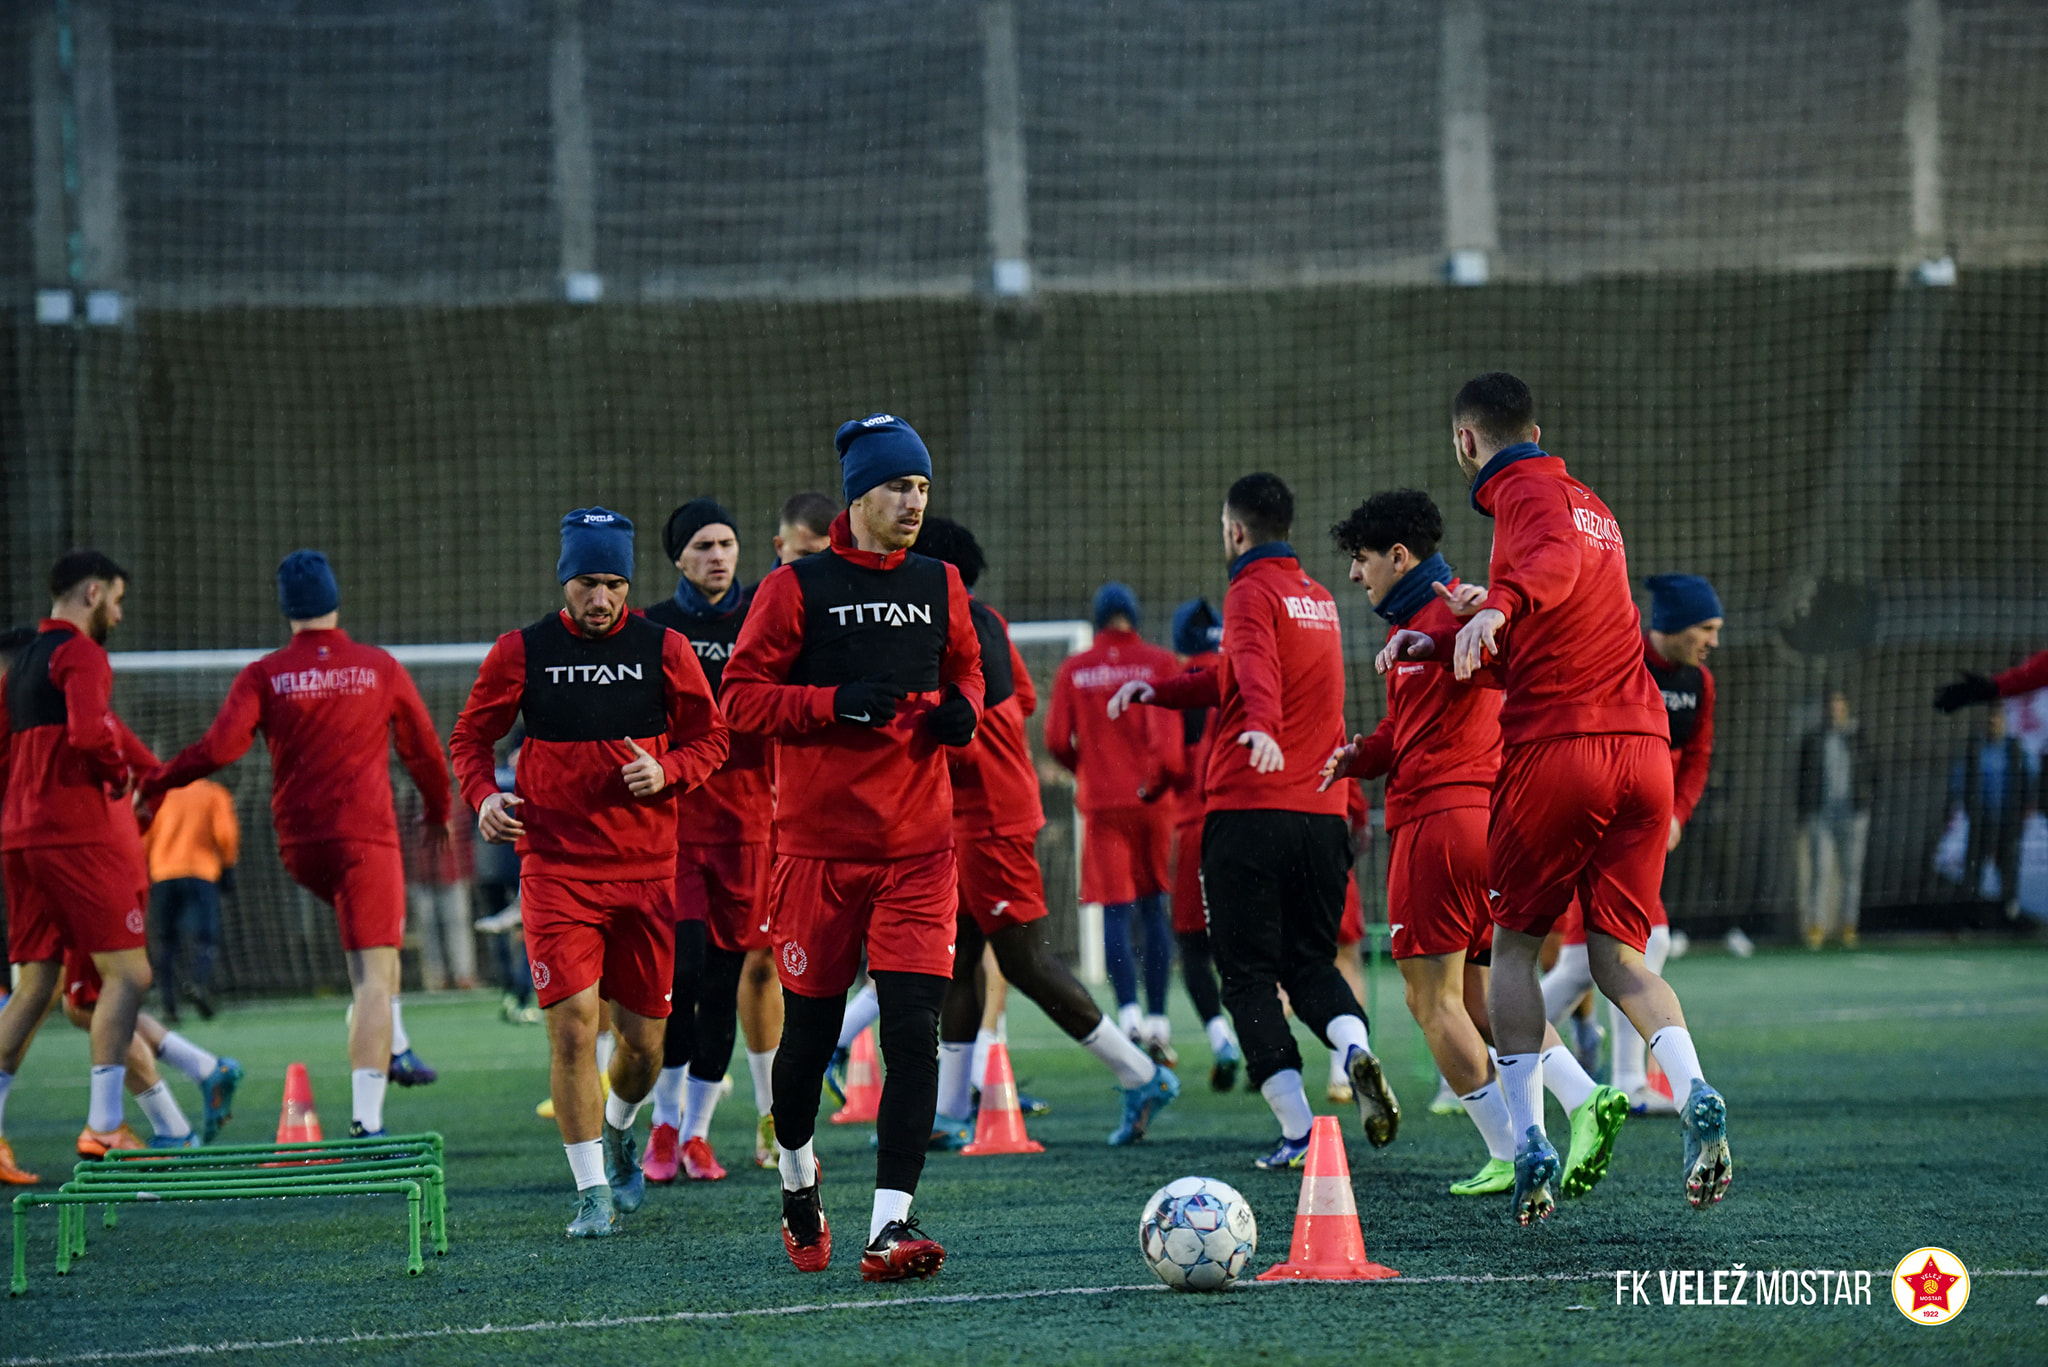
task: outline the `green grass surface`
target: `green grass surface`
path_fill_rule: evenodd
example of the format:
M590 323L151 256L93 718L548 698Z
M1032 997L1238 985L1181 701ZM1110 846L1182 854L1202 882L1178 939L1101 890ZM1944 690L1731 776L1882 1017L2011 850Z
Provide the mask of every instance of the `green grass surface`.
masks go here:
M483 996L416 1000L406 1010L416 1049L443 1071L434 1087L391 1094L388 1125L447 1134L453 1250L416 1279L403 1274L401 1205L371 1198L130 1208L68 1278L52 1275L54 1215L34 1213L30 1294L0 1306L0 1363L109 1360L492 1361L1010 1362L1867 1361L2038 1362L2048 1358L2048 1276L1991 1274L2047 1268L2048 952L1944 946L1823 955L1695 956L1671 965L1710 1075L1729 1097L1737 1180L1725 1206L1699 1214L1683 1203L1675 1121L1631 1121L1605 1184L1533 1231L1511 1226L1505 1197L1462 1202L1442 1190L1484 1157L1468 1121L1426 1113L1433 1079L1389 973L1381 979L1379 1042L1405 1099L1402 1133L1388 1151L1370 1151L1345 1107L1355 1188L1371 1255L1406 1274L1389 1284L1254 1286L1204 1298L1156 1289L1136 1249L1135 1216L1156 1186L1188 1173L1224 1177L1250 1199L1262 1225L1258 1269L1285 1257L1299 1178L1249 1168L1274 1126L1259 1097L1206 1091L1206 1053L1191 1017L1178 1019L1188 1092L1135 1151L1105 1148L1117 1101L1099 1068L1021 1001L1011 1012L1015 1055L1025 1086L1055 1105L1030 1128L1049 1150L1039 1157L932 1158L918 1200L927 1229L950 1250L945 1272L930 1284L865 1287L855 1269L873 1172L866 1127L824 1127L819 1143L840 1250L830 1273L798 1275L780 1252L775 1177L744 1164L753 1113L745 1079L712 1130L730 1180L655 1190L619 1239L571 1244L569 1179L554 1128L531 1114L546 1085L541 1030L503 1025ZM186 1033L245 1062L249 1077L225 1140L260 1139L273 1131L286 1063L308 1062L328 1134L345 1131L349 1111L340 1000L242 1006ZM1706 1307L1615 1305L1614 1269L1748 1268L1871 1270L1873 1305ZM24 1163L51 1178L66 1170L85 1104L85 1038L58 1019L46 1027L7 1104L7 1131ZM1910 1324L1889 1304L1888 1274L1900 1256L1925 1243L1953 1249L1975 1276L1967 1310L1941 1328Z

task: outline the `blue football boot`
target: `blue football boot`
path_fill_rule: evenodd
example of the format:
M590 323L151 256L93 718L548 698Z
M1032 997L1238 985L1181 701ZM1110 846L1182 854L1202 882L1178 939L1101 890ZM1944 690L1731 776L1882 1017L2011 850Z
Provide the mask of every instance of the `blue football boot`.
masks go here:
M616 1215L612 1192L606 1186L596 1186L579 1191L577 1213L565 1231L570 1238L591 1238L611 1236L619 1232L620 1225Z
M1681 1125L1684 1136L1686 1199L1696 1208L1702 1209L1722 1199L1732 1179L1732 1165L1726 1133L1725 1100L1701 1079L1694 1079L1681 1116Z
M203 1120L201 1131L203 1142L212 1143L217 1137L223 1123L232 1117L232 1105L235 1093L244 1075L242 1067L235 1058L221 1057L202 1086Z
M1177 1076L1163 1065L1155 1065L1155 1072L1146 1085L1123 1091L1123 1122L1108 1138L1108 1145L1118 1147L1130 1145L1144 1138L1151 1120L1180 1095L1180 1086Z
M1310 1135L1305 1135L1298 1139L1289 1139L1283 1136L1274 1150L1253 1160L1255 1168L1267 1171L1280 1171L1303 1168L1310 1143Z
M602 1126L602 1146L605 1176L610 1189L610 1204L619 1214L631 1214L642 1205L645 1195L645 1175L638 1160L635 1136L629 1131L616 1128L607 1121Z
M1514 1212L1517 1223L1525 1226L1536 1220L1547 1219L1555 1207L1554 1187L1562 1167L1557 1153L1539 1128L1531 1125L1516 1150L1514 1162Z

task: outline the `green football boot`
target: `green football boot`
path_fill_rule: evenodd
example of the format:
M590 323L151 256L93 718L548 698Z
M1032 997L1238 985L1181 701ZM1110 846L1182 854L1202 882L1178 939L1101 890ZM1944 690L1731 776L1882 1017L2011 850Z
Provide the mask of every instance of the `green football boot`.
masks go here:
M1630 1113L1626 1094L1610 1086L1600 1085L1571 1114L1571 1136L1569 1154L1560 1183L1560 1194L1569 1199L1584 1195L1605 1176L1617 1135Z
M1449 1193L1458 1196L1478 1196L1496 1194L1512 1190L1515 1181L1514 1165L1510 1160L1491 1159L1473 1176L1450 1185Z

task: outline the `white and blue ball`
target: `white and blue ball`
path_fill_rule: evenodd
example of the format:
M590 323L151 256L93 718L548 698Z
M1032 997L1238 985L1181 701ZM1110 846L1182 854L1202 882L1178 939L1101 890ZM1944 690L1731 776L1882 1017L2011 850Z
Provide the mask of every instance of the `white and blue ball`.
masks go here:
M1156 1191L1144 1209L1139 1229L1141 1253L1152 1270L1167 1286L1186 1291L1215 1291L1227 1287L1241 1275L1256 1248L1257 1234L1253 1210L1240 1193L1222 1181L1201 1177L1185 1177Z

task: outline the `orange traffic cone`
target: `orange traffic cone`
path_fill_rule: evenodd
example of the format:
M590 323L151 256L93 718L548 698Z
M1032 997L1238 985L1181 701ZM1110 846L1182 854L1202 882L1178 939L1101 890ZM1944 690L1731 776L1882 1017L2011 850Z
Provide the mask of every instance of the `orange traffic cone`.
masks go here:
M970 1156L1005 1154L1042 1153L1045 1147L1029 1138L1021 1112L1014 1075L1005 1044L997 1040L990 1047L980 1107L976 1122L974 1140L960 1151Z
M1661 1068L1654 1056L1650 1055L1647 1060L1647 1076L1649 1088L1668 1100L1675 1100L1673 1089L1668 1077Z
M319 1142L323 1137L313 1098L309 1077L303 1063L293 1062L288 1067L276 1143Z
M830 1117L833 1124L873 1123L878 1119L881 1079L873 1029L863 1029L855 1039L848 1063L845 1105Z
M1370 1261L1364 1248L1340 1125L1336 1117L1324 1116L1315 1118L1297 1209L1297 1216L1288 1260L1258 1275L1257 1280L1373 1280L1400 1276L1395 1270Z

